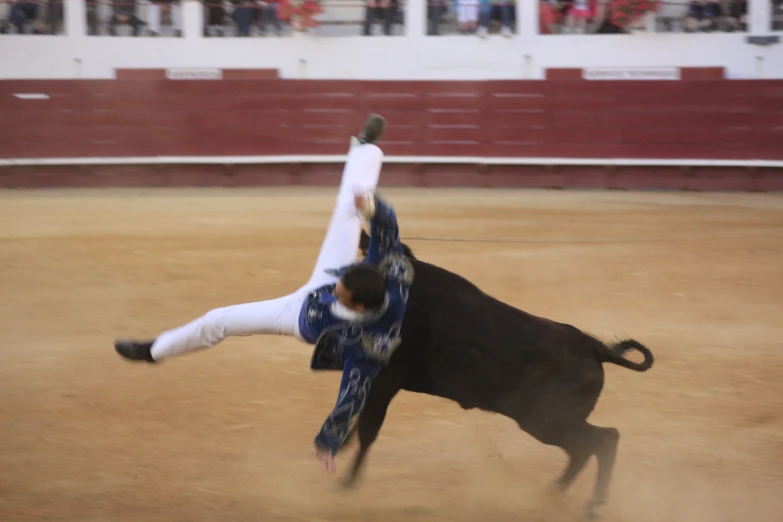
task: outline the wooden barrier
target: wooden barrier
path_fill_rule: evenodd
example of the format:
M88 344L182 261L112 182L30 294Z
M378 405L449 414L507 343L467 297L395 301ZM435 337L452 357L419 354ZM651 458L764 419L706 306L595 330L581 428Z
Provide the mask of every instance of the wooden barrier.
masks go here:
M783 81L623 82L370 82L263 80L183 81L143 80L135 81L0 81L0 118L8 124L0 128L0 157L110 157L115 156L200 155L343 154L347 136L357 131L369 111L384 113L390 123L383 150L389 155L626 158L783 159ZM46 94L48 99L20 99L13 94Z
M387 156L462 158L608 158L690 160L783 160L783 81L712 81L705 72L697 81L574 81L570 76L557 81L494 81L472 82L395 81L381 82L241 79L174 81L139 72L125 75L129 80L0 81L0 117L6 124L0 127L0 158L144 158L160 156L207 156L332 155L345 153L348 137L358 132L367 112L382 113L390 123L382 145ZM460 166L429 164L398 166L389 179L391 184L463 184L489 186L599 186L614 188L675 188L700 190L710 186L748 190L779 190L777 172L760 169L699 170L654 166L646 170L597 166L557 167L522 165ZM249 165L222 168L214 184L325 183L319 172L335 170L332 165L293 165L281 169L281 165ZM79 184L138 183L107 175L109 167L48 166L32 176L29 170L16 166L0 170L2 186L40 186L59 178ZM206 182L208 166L130 166L114 172L137 173L146 168L140 182L155 185Z

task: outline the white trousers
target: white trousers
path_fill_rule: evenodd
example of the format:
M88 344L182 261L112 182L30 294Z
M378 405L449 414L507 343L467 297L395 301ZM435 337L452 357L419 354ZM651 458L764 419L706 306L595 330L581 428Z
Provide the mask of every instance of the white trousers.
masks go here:
M292 294L273 300L242 304L215 309L189 323L159 335L152 346L152 357L157 360L182 354L189 351L213 346L230 336L246 336L258 334L281 335L292 335L301 340L298 327L299 315L306 296L316 288L336 282L336 278L323 272L329 268L338 268L355 262L361 231L361 221L356 212L354 201L355 192L375 191L378 182L384 153L377 146L370 144L359 144L351 148L344 169L335 207L312 274L308 282Z

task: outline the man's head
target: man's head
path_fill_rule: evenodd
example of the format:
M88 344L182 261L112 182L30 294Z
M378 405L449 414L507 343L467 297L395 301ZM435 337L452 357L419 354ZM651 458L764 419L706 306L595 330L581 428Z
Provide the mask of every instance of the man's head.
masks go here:
M386 122L385 118L378 114L372 113L367 116L360 138L363 142L373 144L380 140L384 133L386 128Z
M334 294L338 301L345 307L357 312L361 312L379 309L384 304L386 293L386 284L384 275L376 266L364 263L351 266L345 271L335 287Z

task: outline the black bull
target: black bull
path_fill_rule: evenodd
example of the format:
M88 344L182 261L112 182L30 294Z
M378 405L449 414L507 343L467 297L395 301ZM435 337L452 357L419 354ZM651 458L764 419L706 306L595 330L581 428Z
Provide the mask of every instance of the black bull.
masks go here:
M369 449L380 431L390 403L400 389L454 400L464 409L477 408L510 417L526 432L544 444L561 447L569 457L568 466L556 482L563 491L571 484L593 454L598 460L597 480L587 514L596 517L598 508L605 502L616 455L619 435L618 429L591 425L586 420L595 406L604 385L603 363L608 362L641 372L653 366L653 356L649 349L632 339L609 346L574 327L531 315L493 298L462 277L441 268L416 259L406 246L406 254L413 264L415 275L402 328L403 341L371 387L366 404L349 439L358 434L360 447L344 484L354 484ZM312 364L313 369L340 369L321 357L316 349ZM643 353L644 362L638 363L622 357L629 349ZM368 237L363 233L360 248L366 253Z

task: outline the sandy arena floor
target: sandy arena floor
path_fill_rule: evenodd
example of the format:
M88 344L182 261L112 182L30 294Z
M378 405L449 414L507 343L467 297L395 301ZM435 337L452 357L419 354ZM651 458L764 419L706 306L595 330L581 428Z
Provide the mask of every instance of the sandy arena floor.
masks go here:
M227 340L220 346L154 367L126 363L112 351L117 336L152 336L219 306L276 297L295 289L310 273L334 199L334 190L307 189L177 190L0 191L0 326L0 521L52 520L73 522L332 521L566 522L577 519L594 483L594 460L565 497L552 492L549 485L566 463L561 450L541 445L504 418L476 411L466 412L444 400L404 393L393 403L359 489L345 493L311 458L311 441L333 405L339 376L309 372L310 348L289 338L258 337ZM621 430L620 450L606 522L781 522L783 510L783 196L580 192L447 190L389 190L384 192L397 207L405 238L502 240L507 242L451 242L409 239L420 257L466 276L490 293L531 312L575 325L606 339L633 336L648 345L657 357L656 366L644 375L607 364L607 386L591 421ZM343 473L353 447L338 460Z

